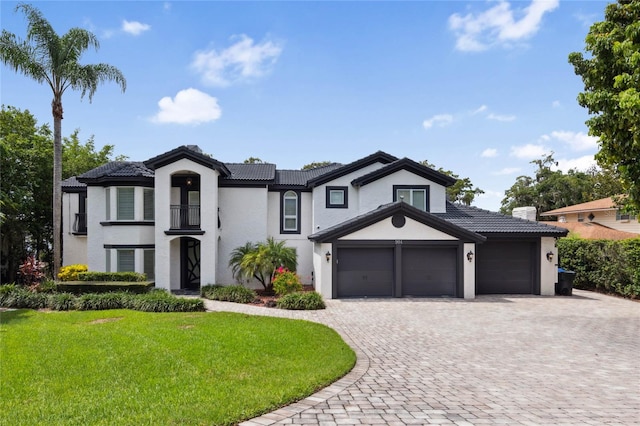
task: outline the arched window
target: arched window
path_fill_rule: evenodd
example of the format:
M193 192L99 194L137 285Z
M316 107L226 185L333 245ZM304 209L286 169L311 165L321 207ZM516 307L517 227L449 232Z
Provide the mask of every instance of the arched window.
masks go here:
M300 233L299 220L299 197L297 193L293 191L286 191L282 197L282 233Z

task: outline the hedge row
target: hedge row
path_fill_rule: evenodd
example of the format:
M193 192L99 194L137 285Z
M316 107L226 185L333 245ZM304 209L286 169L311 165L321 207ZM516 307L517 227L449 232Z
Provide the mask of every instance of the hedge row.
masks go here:
M228 301L238 303L252 303L256 297L256 292L249 288L239 285L233 285L225 286L217 284L218 285L206 285L201 288L201 296L211 300Z
M126 292L96 293L90 293L77 296L70 293L40 293L31 291L24 287L12 284L0 285L0 307L21 309L22 308L34 309L47 308L54 310L96 310L119 309L129 309L148 312L184 312L205 311L202 299L189 299L177 297L163 290L156 289L144 294L134 294Z
M79 281L109 281L132 282L142 282L146 281L146 274L142 273L130 272L78 272L77 276Z
M576 288L619 294L625 297L640 298L640 238L620 241L602 240L586 240L575 238L562 238L557 243L561 268L577 272L573 283Z
M141 293L145 293L151 290L154 286L154 282L104 282L70 281L65 282L60 282L55 285L58 292L66 292L75 294L94 293L119 292Z

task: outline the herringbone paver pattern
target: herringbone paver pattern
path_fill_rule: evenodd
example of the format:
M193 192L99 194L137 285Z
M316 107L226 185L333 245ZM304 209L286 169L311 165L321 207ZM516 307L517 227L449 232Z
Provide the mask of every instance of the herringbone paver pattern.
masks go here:
M358 353L358 364L350 374L322 391L300 402L243 423L248 426L278 424L315 425L387 424L392 425L419 424L480 425L640 425L640 303L574 290L574 297L506 296L482 296L473 301L454 299L391 299L329 300L327 310L314 312L296 312L225 303L207 301L207 308L312 320L326 324L337 330Z

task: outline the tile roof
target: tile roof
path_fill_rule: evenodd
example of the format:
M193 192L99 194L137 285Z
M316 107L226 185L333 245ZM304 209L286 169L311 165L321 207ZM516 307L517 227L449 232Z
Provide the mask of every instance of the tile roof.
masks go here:
M407 170L419 176L447 187L456 183L456 179L416 162L405 157L387 164L378 169L357 178L352 181L352 184L356 186L363 186L389 175L399 170Z
M570 232L575 234L579 237L585 239L595 239L618 240L622 240L636 238L640 238L640 234L616 230L594 222L554 222L544 222L544 223L569 230Z
M143 162L117 161L112 161L89 171L78 176L79 181L89 180L112 177L137 177L154 178L154 171L146 167Z
M224 178L226 180L249 181L274 181L276 174L276 165L274 164L263 163L257 164L231 163L225 163L225 165L230 172L230 176Z
M63 189L75 189L86 188L87 185L85 183L79 182L75 176L69 177L71 178L66 179L61 182L61 185Z
M564 236L569 232L565 229L543 224L538 222L522 219L473 207L447 202L446 209L446 213L435 213L436 216L462 227L470 231L479 233L483 235L488 234L524 234L544 236Z
M337 168L331 171L314 177L308 180L308 186L313 187L320 185L329 181L346 175L369 165L376 163L388 164L399 159L398 158L382 151L378 151L373 154Z
M344 165L336 163L332 163L332 164L308 170L277 170L275 184L285 186L307 186L309 181L333 172L340 169Z
M542 216L556 216L561 214L572 213L595 211L600 210L609 210L616 209L615 205L615 201L610 197L605 198L588 202L569 206L541 213L539 214Z

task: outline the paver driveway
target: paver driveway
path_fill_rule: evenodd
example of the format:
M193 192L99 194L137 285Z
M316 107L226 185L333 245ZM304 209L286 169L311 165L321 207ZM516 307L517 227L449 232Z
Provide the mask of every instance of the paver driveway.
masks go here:
M353 371L330 387L300 402L244 423L248 425L283 424L455 424L564 425L613 424L640 425L640 303L574 290L574 297L506 296L484 296L472 301L456 299L392 299L330 300L326 310L314 312L295 312L219 302L207 302L207 308L312 320L326 324L337 330L358 353L358 363Z

